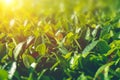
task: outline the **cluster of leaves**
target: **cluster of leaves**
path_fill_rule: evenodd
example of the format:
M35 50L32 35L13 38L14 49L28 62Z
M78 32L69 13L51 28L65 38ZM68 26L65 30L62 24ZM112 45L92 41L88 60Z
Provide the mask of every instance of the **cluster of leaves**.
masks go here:
M114 4L110 6L107 6L115 1L111 0L107 0L103 4L103 0L99 1L95 0L88 0L90 5L86 6L87 2L83 0L79 3L80 0L70 0L71 2L67 0L62 2L63 4L67 3L62 11L58 11L55 6L60 2L59 0L51 7L56 9L56 11L51 11L46 14L45 12L40 14L36 16L31 16L26 19L15 16L12 20L11 18L1 19L0 23L0 80L119 80L120 78L120 21L120 13L119 0L116 0ZM92 5L96 3L95 7Z

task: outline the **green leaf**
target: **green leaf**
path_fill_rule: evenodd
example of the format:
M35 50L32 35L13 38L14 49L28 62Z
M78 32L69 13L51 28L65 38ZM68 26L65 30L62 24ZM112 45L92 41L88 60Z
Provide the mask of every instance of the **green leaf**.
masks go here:
M100 35L100 38L108 38L106 35L108 35L110 31L111 27L110 25L103 27ZM105 37L105 36L106 36L107 37Z
M74 33L72 32L70 32L66 35L65 39L65 43L66 45L70 45L73 41L75 37Z
M7 44L6 43L6 47L8 51L8 56L12 58L13 56L13 49L15 48L15 44L12 42Z
M108 77L109 67L110 66L106 66L104 70L104 80L110 80L109 75Z
M48 70L46 69L45 69L41 71L38 76L37 80L40 80L45 72Z
M52 79L48 76L45 76L45 75L41 77L41 80L50 80ZM52 80L54 80L53 78Z
M69 39L71 38L75 35L71 32L70 32L65 36Z
M46 50L46 45L43 43L41 44L36 47L36 51L38 51L39 55L45 55L47 48Z
M117 48L113 48L109 50L105 55L106 56L108 56L112 54Z
M25 64L25 67L29 68L34 61L35 63L35 60L32 56L24 54L22 55L24 66Z
M80 55L75 55L75 56L71 58L70 63L70 67L73 71L74 70L78 68Z
M20 42L22 43L19 43L16 47L13 52L14 58L16 61L18 57L18 56L22 50L22 48L24 44L24 42Z
M82 73L77 79L78 80L88 80L86 76Z
M10 78L8 79L12 79L12 77L13 77L15 72L17 68L17 63L15 62L13 62L11 68L8 73L9 73L8 77Z
M26 44L26 48L33 43L34 39L34 38L35 37L31 36L27 39Z
M2 33L0 33L0 39L4 39L6 36L6 34Z
M66 59L67 59L71 58L72 52L67 53L64 57Z
M86 47L83 51L82 53L85 57L85 54L87 54L98 44L99 40L95 41L94 41L87 46Z
M21 80L20 77L19 72L16 70L14 74L14 76L17 80Z
M6 49L5 44L4 44L0 42L0 59L4 57L6 54Z
M97 36L97 33L100 28L100 24L99 26L98 24L92 32L92 36L95 37Z
M110 50L110 48L108 44L105 40L99 40L98 44L96 46L96 51L94 52L99 53L103 54L106 53Z
M120 73L120 68L115 69L117 70L110 69L109 71L111 75L112 73L111 77L115 77L114 76L119 79L120 79L120 75L119 77Z
M4 70L0 69L0 80L8 80L8 72Z
M70 52L64 47L60 47L59 50L62 54L66 54Z
M68 66L68 62L62 55L58 54L55 54L54 52L55 57L56 55L57 63L59 63L62 68L66 69L69 65ZM57 64L56 63L56 65L57 65Z
M117 75L120 75L120 68L118 68L116 69ZM119 77L120 79L120 76Z
M58 61L49 69L51 70L55 69L60 63L60 61Z
M101 73L105 70L104 77L104 78L107 77L108 72L108 68L116 62L113 61L111 62L101 66L97 71L95 74L94 79L95 80L96 80ZM107 72L106 73L106 71L107 71Z
M86 40L90 40L91 38L91 32L89 27L88 26L85 38Z
M110 42L110 47L112 48L116 48L114 47L119 48L120 48L120 40L114 40L111 44Z

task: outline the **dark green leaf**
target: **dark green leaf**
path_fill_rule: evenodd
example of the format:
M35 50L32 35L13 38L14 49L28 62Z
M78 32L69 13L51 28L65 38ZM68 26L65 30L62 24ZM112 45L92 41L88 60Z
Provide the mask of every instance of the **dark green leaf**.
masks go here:
M104 77L105 79L108 75L107 76L108 72L109 71L107 69L116 62L113 61L111 62L101 66L97 71L95 74L94 79L95 80L96 80L103 71L103 70L107 71L107 72L104 73Z

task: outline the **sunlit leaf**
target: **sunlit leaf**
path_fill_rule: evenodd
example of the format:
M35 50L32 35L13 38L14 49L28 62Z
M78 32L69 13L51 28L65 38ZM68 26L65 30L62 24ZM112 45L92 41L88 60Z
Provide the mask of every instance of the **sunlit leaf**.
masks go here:
M8 73L9 73L8 78L9 76L9 80L10 78L11 80L14 75L17 68L17 63L15 62L13 62L11 67Z
M70 68L74 70L74 69L78 68L79 62L78 63L80 56L81 55L75 55L75 56L71 58L70 63Z
M90 28L88 26L85 38L86 40L90 40L91 36Z
M15 23L15 19L12 19L10 22L10 27L13 27Z
M69 32L66 37L69 39L73 37L74 34L71 32Z
M82 74L76 79L79 80L88 80L86 76L83 74Z
M35 37L31 36L27 39L26 43L26 47L27 47L33 43L34 39L34 38Z
M93 37L96 37L97 35L98 30L100 29L100 25L97 25L93 31L92 34Z
M0 69L0 80L8 80L8 72L4 70Z
M72 52L68 52L70 53L67 53L64 57L67 59L71 57Z
M120 68L119 70L120 64L120 0L0 0L0 80L58 80L120 80Z
M20 42L22 43L19 43L16 47L13 52L14 58L16 61L18 57L18 56L20 53L22 49L24 42Z
M39 53L39 55L45 55L47 48L46 50L46 45L43 43L41 44L36 47L36 51L40 52Z
M87 46L86 47L83 51L82 53L85 54L89 53L94 47L98 44L99 40L95 41L94 41Z

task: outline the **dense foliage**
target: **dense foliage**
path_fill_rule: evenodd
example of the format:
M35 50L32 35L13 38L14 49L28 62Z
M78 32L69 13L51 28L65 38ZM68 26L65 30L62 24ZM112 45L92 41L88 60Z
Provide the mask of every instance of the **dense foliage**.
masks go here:
M24 4L19 8L15 7L19 2L19 0L11 6L5 6L1 1L0 4L0 44L0 80L120 80L120 0L25 0L21 0Z

